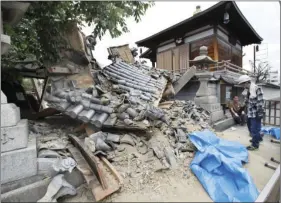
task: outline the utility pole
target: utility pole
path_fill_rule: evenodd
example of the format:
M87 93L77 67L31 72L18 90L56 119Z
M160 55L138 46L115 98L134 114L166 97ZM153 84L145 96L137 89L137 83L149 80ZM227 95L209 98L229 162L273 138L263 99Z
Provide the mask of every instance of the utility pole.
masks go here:
M254 66L253 69L254 67L254 75L256 72L256 52L260 51L259 50L259 46L258 45L254 45L254 58L253 62Z
M256 48L254 44L254 58L253 62L254 66L253 69L254 67L254 75L256 71L255 61L256 63Z

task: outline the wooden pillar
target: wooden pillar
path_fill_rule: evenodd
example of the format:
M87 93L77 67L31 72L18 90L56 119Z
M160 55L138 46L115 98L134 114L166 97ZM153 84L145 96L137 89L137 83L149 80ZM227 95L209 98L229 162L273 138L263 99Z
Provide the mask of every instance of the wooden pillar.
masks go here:
M218 53L218 44L217 39L218 38L214 37L214 42L213 40L214 46L214 60L217 61L219 60Z
M219 57L218 59L218 44L217 39L215 36L213 39L213 46L214 52L214 56L213 60L218 61ZM215 69L213 64L211 67L210 65L210 71L214 71Z
M155 68L156 59L150 59L150 60L152 63L152 67Z

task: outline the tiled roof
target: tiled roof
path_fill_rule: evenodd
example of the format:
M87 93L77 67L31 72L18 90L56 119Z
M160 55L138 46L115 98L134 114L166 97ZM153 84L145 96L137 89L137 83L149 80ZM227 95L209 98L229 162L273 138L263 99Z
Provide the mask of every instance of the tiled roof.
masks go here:
M153 104L158 101L166 86L167 81L160 71L141 65L139 67L122 62L114 63L94 73L98 77L93 77L95 84L93 87L86 89L73 88L73 84L67 88L58 88L46 95L45 100L49 102L52 107L73 118L78 119L85 123L91 123L99 129L105 123L115 124L117 120L129 125L140 123L146 118L156 116L148 113L152 108ZM68 84L68 81L63 81L64 84ZM60 80L68 80L65 78L60 78Z

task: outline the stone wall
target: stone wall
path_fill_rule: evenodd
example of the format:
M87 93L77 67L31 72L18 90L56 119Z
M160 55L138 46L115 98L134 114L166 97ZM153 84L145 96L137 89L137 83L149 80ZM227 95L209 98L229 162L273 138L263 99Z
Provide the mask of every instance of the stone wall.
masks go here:
M198 91L200 83L199 81L192 81L188 82L175 96L175 99L178 100L191 100L193 101L196 95L197 90Z
M1 90L1 184L35 175L37 174L37 160L36 137L29 137L28 122L26 119L20 119L20 110L16 105L11 103L7 103L7 99L4 93Z

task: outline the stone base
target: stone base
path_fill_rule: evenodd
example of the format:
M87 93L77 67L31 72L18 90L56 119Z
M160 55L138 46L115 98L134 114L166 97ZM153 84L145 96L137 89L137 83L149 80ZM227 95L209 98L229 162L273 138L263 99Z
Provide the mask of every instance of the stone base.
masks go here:
M199 106L206 110L210 112L213 112L222 110L221 105L222 104L216 103L212 104L200 104Z
M38 174L47 176L52 177L53 177L57 174L59 173L57 172L53 169L53 165L57 160L57 158L38 158L37 161L38 170Z
M221 121L217 121L219 122L214 123L213 127L216 131L220 132L225 130L229 128L234 125L235 125L235 122L233 118L228 118Z
M16 181L18 185L23 185L22 187L18 187L5 193L1 194L1 202L36 202L44 196L47 190L48 186L52 179L50 178L45 178L45 179L34 182L30 184L29 184L24 180L20 180ZM66 172L64 177L67 182L68 182L76 188L83 184L85 181L80 171L76 168L71 172L73 173ZM24 185L26 183L28 184Z
M4 152L25 148L26 148L28 143L28 121L25 119L21 120L20 120L16 126L6 127L1 127L1 150L2 154Z
M3 184L1 184L1 194L3 194L19 188L23 187L27 185L29 185L42 180L46 178L46 176L42 175L36 175L34 176L33 176L22 179L15 181L10 182Z
M1 127L15 126L20 120L20 111L18 107L14 104L12 103L8 103L10 104L1 104Z
M33 176L37 174L37 157L36 138L32 135L31 138L29 142L28 143L28 147L26 148L12 151L1 153L1 184L25 178L31 176Z
M211 112L211 118L210 116L211 122L212 123L213 123L217 121L221 120L225 118L225 116L222 110L217 111Z
M197 97L197 95L194 99L194 101L196 105L207 104L214 104L218 103L218 100L216 96L207 96Z

